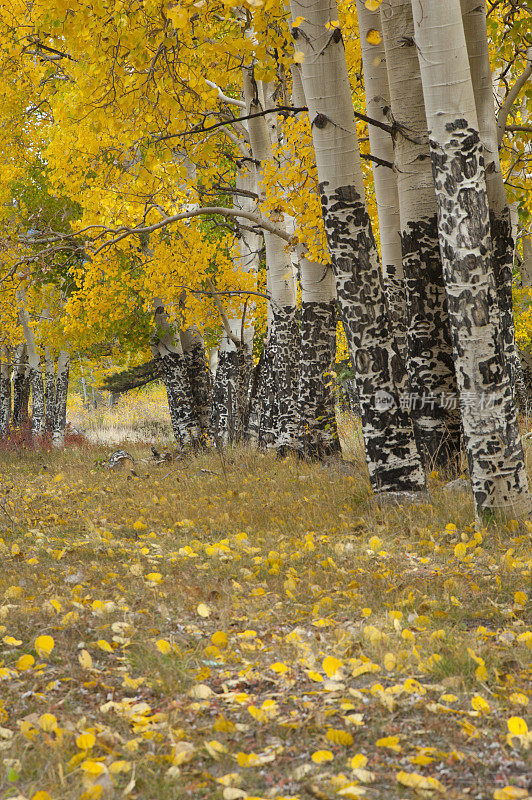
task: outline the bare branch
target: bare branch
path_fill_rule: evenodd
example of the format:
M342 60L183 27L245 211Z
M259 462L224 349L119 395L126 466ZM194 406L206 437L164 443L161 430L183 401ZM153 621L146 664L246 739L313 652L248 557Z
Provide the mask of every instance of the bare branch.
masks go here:
M207 284L210 290L210 294L216 305L222 321L225 330L228 337L237 347L241 346L242 342L232 331L229 322L219 298L210 279L208 279Z
M526 56L526 65L523 71L513 84L500 108L497 121L498 146L500 147L505 133L507 120L514 103L523 87L526 83L532 74L532 47L529 47Z
M212 88L216 89L218 93L219 100L228 104L236 106L241 108L245 108L245 104L244 101L232 98L226 95L218 85L210 80L205 80L206 84Z
M131 228L123 228L121 233L116 232L115 238L103 243L94 251L94 255L107 248L130 236L150 233L174 223L182 220L204 215L218 215L230 218L243 218L252 222L256 225L288 242L292 242L293 237L284 230L273 224L262 215L237 209L212 206L193 209L166 218L150 226L139 226Z

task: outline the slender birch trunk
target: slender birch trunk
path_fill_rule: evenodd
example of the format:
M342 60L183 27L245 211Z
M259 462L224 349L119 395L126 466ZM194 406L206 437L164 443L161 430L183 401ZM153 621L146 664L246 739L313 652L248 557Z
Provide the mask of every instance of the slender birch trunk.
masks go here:
M194 325L180 332L180 340L183 351L187 375L191 386L195 409L200 425L202 439L205 441L207 436L210 418L212 393L212 388L210 374L207 363L204 340L197 327Z
M26 344L23 342L16 347L14 355L13 390L13 404L12 425L15 427L20 426L24 420L24 407L27 411L27 398L25 401L25 390L27 363L27 357Z
M512 516L529 511L532 506L528 485L513 393L501 348L498 298L492 258L492 247L483 153L459 0L415 0L412 5L428 128L438 207L438 225L462 413L463 428L477 515L499 513Z
M23 330L28 356L28 370L32 396L32 434L33 438L37 438L41 437L44 430L45 422L45 406L44 385L41 367L40 358L36 350L33 330L31 326L29 316L26 305L26 297L23 289L19 289L16 293L17 301L19 305L19 319Z
M296 49L303 52L302 75L304 92L309 110L327 240L335 274L338 302L359 391L366 456L372 485L377 492L425 491L425 476L409 415L401 406L398 388L404 381L404 368L389 322L379 259L366 206L353 107L341 30L330 23L338 19L336 3L331 0L291 0L292 18L302 17L301 26L292 28Z
M185 359L179 336L170 323L164 307L156 300L155 305L155 320L157 327L157 334L154 338L152 348L160 360L162 374L167 394L171 423L175 438L185 449L197 447L201 441L201 426L195 406L191 384L187 372Z
M60 350L57 363L57 371L56 386L54 404L54 412L52 428L52 445L57 448L62 448L64 444L66 432L66 420L68 393L70 362L70 356L67 350Z
M493 266L498 295L502 342L511 384L514 388L520 369L516 345L513 312L512 286L514 253L514 239L512 229L511 212L508 202L501 169L498 148L498 133L493 92L493 78L490 66L485 4L484 0L461 0L461 8L480 135L484 154L485 176L490 215L490 229L492 245Z
M53 355L50 348L46 347L44 355L45 367L45 430L50 433L53 427L54 409L55 385L55 367Z
M378 215L381 258L385 289L391 321L400 352L406 364L406 303L400 232L399 199L396 174L391 168L372 162L375 195ZM356 5L363 70L367 116L389 125L390 94L386 59L378 9L372 12L366 6L365 0L356 0ZM394 162L394 149L391 134L376 125L367 125L371 155L389 163ZM372 31L377 31L379 39L375 36L367 36Z
M12 359L11 348L7 345L2 345L1 351L0 374L0 435L4 435L8 432L11 415L11 371Z
M438 234L436 197L429 150L427 125L417 51L413 40L414 28L410 0L389 0L380 12L389 83L391 116L397 129L394 138L394 153L399 201L402 254L405 279L407 334L407 361L411 395L411 407L418 444L429 466L455 469L459 466L461 433L460 413Z

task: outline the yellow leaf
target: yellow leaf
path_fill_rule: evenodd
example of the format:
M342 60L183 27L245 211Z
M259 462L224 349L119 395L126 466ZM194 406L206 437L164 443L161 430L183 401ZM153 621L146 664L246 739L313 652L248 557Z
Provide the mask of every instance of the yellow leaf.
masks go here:
M369 44L373 46L378 45L381 41L381 37L378 31L374 29L370 29L366 35L366 39Z
M163 577L160 573L156 572L151 572L153 573L149 573L145 576L147 581L157 584L161 583L163 579Z
M212 696L213 692L209 686L205 684L197 684L190 689L188 693L192 697L196 699L207 699Z
M305 59L305 54L301 51L295 51L294 54L293 59L294 63L299 64L303 63Z
M281 662L274 662L270 667L271 670L279 674L285 674L289 669L287 665Z
M437 791L443 793L446 791L444 786L437 780L433 778L420 775L416 773L407 773L403 771L398 772L396 777L398 782L403 785L413 789L415 791L419 790L422 792L427 791Z
M351 769L357 769L364 768L367 764L368 760L367 757L360 753L359 753L352 757L349 763Z
M380 5L382 0L366 0L365 5L366 8L370 11L374 11L378 9ZM436 474L435 472L436 476L437 478L437 472ZM432 472L431 475L432 477Z
M388 651L384 657L384 666L387 671L392 671L396 665L396 658L394 654Z
M211 615L211 610L207 604L203 603L199 603L196 610L197 610L198 615L203 618L207 618Z
M131 768L131 763L124 760L118 760L110 764L109 768L109 772L112 774L124 773L128 772Z
M226 647L228 643L228 639L227 634L223 631L217 631L211 635L211 640L214 645L220 648Z
M22 644L22 640L19 640L11 636L4 636L3 639L4 643L8 645L9 646L18 646Z
M179 766L184 763L186 763L192 759L194 755L194 747L190 742L180 741L174 746L172 754L172 764L175 766Z
M82 649L78 656L78 660L82 668L87 669L91 669L93 664L91 655L89 653L86 649Z
M233 787L225 787L222 792L223 800L242 800L248 797L247 793L239 788Z
M525 606L527 602L528 598L526 593L522 591L516 591L514 594L514 600L516 604L517 605L521 606Z
M34 657L30 654L24 654L19 658L15 664L16 669L21 671L25 671L31 668L35 663Z
M466 546L463 542L459 542L454 548L454 554L456 558L463 559L466 554L467 550Z
M528 697L522 693L511 693L509 700L514 704L526 706L528 705L529 701Z
M347 784L340 789L337 793L339 796L348 798L351 800L358 800L366 795L366 790L362 787L355 784Z
M369 541L369 548L372 550L376 551L380 549L382 545L382 543L381 539L377 536L373 536Z
M308 677L313 681L318 682L323 682L323 678L321 674L315 671L311 670L307 672Z
M526 736L528 733L528 728L527 724L523 718L515 716L509 718L507 722L508 729L510 734L517 736Z
M395 736L389 736L381 738L376 741L376 746L381 747L385 747L393 750L396 752L400 752L402 749L398 742L399 742L399 738Z
M479 695L477 695L472 698L471 703L473 709L482 713L489 713L490 707L487 701Z
M32 796L31 800L52 800L52 799L49 793L43 790L39 790L33 795Z
M158 639L160 640L157 640L156 645L157 649L163 654L169 654L172 650L171 644L166 640L162 639Z
M329 678L332 678L343 665L343 662L336 658L332 656L328 656L323 659L322 667L324 671Z
M353 744L353 737L351 733L344 731L340 729L327 729L326 738L334 744L346 746L349 746Z
M292 28L296 28L300 26L302 22L306 21L306 18L302 16L298 16L294 21L292 24Z
M35 641L34 647L36 651L40 657L45 657L49 655L54 648L55 644L53 637L46 635L40 635Z
M511 786L507 786L500 789L495 790L493 796L494 800L520 800L528 797L529 795L528 790L519 787Z
M82 770L89 775L94 777L98 777L106 772L106 768L104 764L100 762L88 759L82 762L81 767Z
M81 733L76 739L76 743L77 747L81 750L87 750L91 749L94 745L96 741L94 734L90 733Z
M111 653L113 652L113 648L111 646L106 640L102 639L98 640L98 647L103 651Z
M318 764L328 761L332 760L334 757L332 752L328 750L318 750L313 753L311 757L314 762Z
M43 713L39 718L38 722L39 726L42 730L46 732L50 732L54 731L57 727L57 721L56 717L52 714L48 713Z

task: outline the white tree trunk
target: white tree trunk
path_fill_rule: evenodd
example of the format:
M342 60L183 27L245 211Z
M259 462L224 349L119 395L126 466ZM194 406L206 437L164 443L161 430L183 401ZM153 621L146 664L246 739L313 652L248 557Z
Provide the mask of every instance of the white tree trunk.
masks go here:
M53 427L54 409L55 387L55 367L53 355L51 349L46 346L44 355L45 365L44 371L45 375L45 430L50 433Z
M512 388L501 350L498 300L492 260L488 204L483 155L459 0L413 0L416 45L418 49L438 207L438 225L461 405L464 434L477 515L499 513L512 516L529 511L531 504Z
M417 51L413 39L414 30L410 0L389 0L380 12L389 83L391 116L397 128L394 138L394 153L399 201L403 265L405 278L407 341L407 359L411 396L411 408L418 442L427 463L432 467L458 469L460 456L461 422L438 235L436 197L429 150L427 126Z
M12 423L14 427L20 426L24 421L27 414L27 396L26 392L27 386L27 373L28 369L27 360L27 351L25 343L23 342L15 347L14 358L13 383L13 396Z
M57 448L62 448L64 445L66 430L66 418L68 394L69 377L70 357L69 353L65 350L61 350L58 357L57 366L56 388L54 402L54 413L52 429L52 445Z
M301 26L293 28L296 49L303 52L302 75L304 92L309 110L327 240L335 274L338 302L359 391L366 456L372 485L377 492L423 491L425 487L425 476L415 441L412 423L407 412L401 408L398 388L404 380L404 368L389 323L380 264L366 205L352 100L341 30L330 23L338 19L336 3L331 0L291 0L292 19L302 18Z
M32 437L39 438L43 434L45 423L45 407L44 386L40 358L36 350L33 330L31 326L28 312L26 306L26 298L24 289L20 288L16 293L17 300L19 307L19 319L23 330L28 356L28 362L29 376L32 394Z
M379 226L380 249L385 291L394 332L401 354L406 364L406 304L400 232L399 199L396 174L394 170L373 161L372 167ZM389 125L390 95L386 57L378 9L372 12L367 8L365 0L356 0L356 4L363 69L367 117ZM393 140L389 132L369 123L368 130L371 155L392 164L394 160ZM376 42L377 37L368 35L372 31L377 31L380 41Z
M178 333L170 323L166 311L157 298L154 303L155 309L155 319L157 330L152 342L152 350L160 360L161 370L166 390L172 427L176 440L186 449L194 449L201 443L201 426L195 407L192 389L186 367L185 358Z
M516 345L513 315L512 285L514 254L514 236L512 230L511 212L507 198L499 159L497 123L493 92L493 80L490 66L485 4L484 0L461 0L461 7L480 135L483 147L487 193L490 211L490 226L494 274L497 287L503 347L512 386L516 383L520 370Z
M299 357L297 353L299 342L296 301L296 277L290 256L286 251L286 244L277 236L264 230L269 293L273 322L269 342L272 349L275 386L275 412L270 415L270 422L274 424L268 436L262 439L262 443L267 444L270 437L274 446L281 451L295 448L297 433L297 394ZM247 120L252 156L256 163L257 193L260 194L260 181L263 165L272 156L272 139L265 116ZM243 71L243 92L247 115L264 110L264 95L261 83L255 80L252 67L245 67ZM272 221L282 225L284 220L280 214L271 216ZM272 398L268 395L265 399L270 406ZM263 416L265 422L268 413Z
M12 357L11 348L7 345L2 345L1 351L0 374L0 435L4 435L8 432L11 414L11 375Z
M224 330L219 349L219 356L214 385L211 419L211 431L216 441L224 444L242 439L247 433L247 423L249 415L249 401L250 381L253 365L253 346L255 331L254 319L255 303L249 298L241 315L229 316L228 321L231 334ZM235 272L257 275L259 266L262 237L254 232L238 229L238 252L234 259ZM254 165L245 168L239 167L237 171L236 190L256 192L257 186ZM256 202L251 197L235 194L234 207L247 211L253 211Z
M300 279L301 301L300 364L298 398L298 451L302 456L321 459L340 454L341 450L336 421L332 373L335 364L337 311L336 313L336 288L332 267L311 261L307 258L303 247L298 244L297 251ZM292 106L304 108L305 100L299 67L292 67Z

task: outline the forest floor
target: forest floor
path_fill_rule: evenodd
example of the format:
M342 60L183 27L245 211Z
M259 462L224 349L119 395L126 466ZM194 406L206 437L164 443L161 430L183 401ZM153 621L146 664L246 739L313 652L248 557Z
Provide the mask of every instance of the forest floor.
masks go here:
M443 493L443 477L431 475L432 504L381 511L372 502L361 451L353 445L352 462L322 466L241 449L155 466L149 462L149 447L133 444L134 471L110 472L98 463L111 449L92 445L59 453L0 454L1 481L0 578L0 797L38 800L110 797L152 800L269 798L393 800L397 798L434 797L510 800L532 796L530 719L532 635L532 523L474 528L471 497Z

